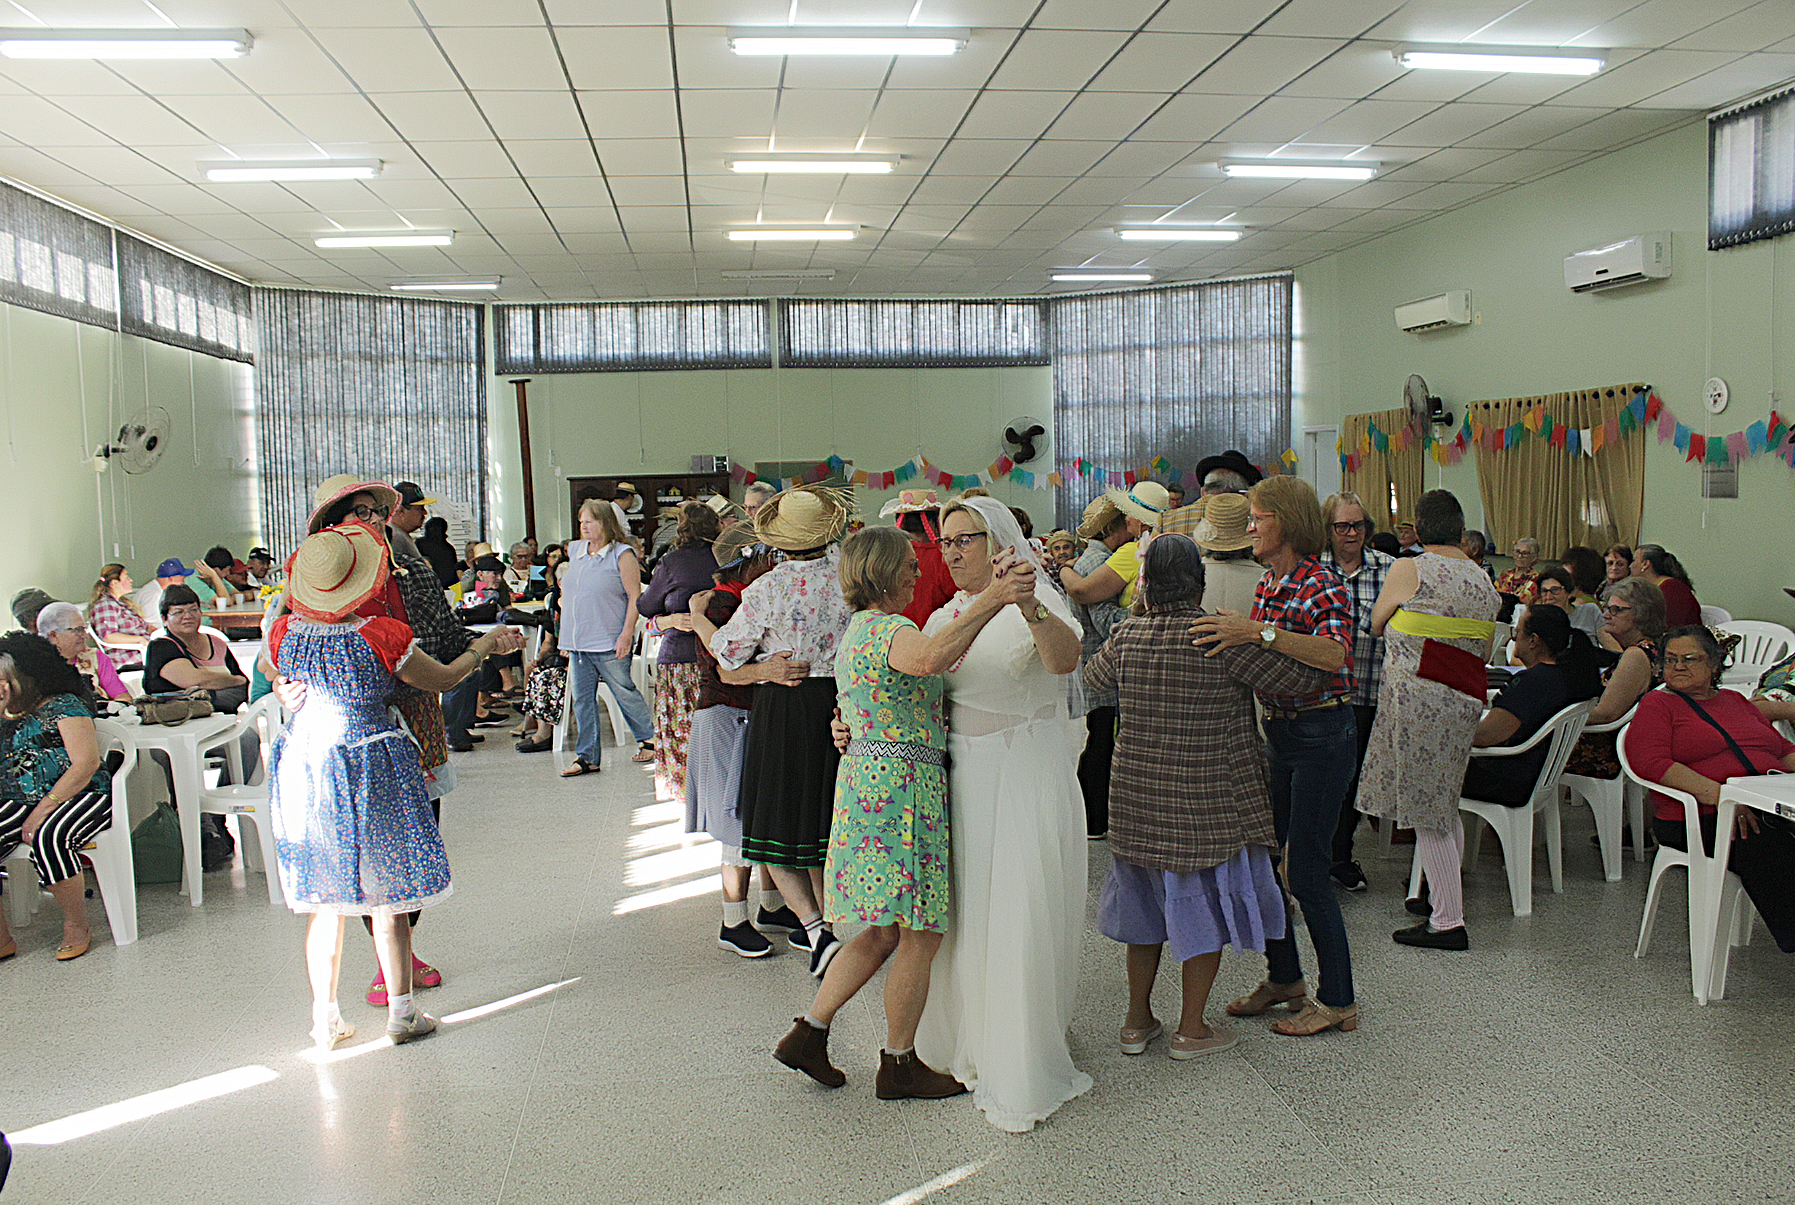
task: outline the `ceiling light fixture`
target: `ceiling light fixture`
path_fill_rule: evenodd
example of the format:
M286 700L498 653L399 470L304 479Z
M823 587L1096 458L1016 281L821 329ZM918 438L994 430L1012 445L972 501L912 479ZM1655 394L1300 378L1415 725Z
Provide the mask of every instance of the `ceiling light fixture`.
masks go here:
M1117 236L1126 241L1187 241L1230 242L1238 240L1243 232L1237 228L1161 226L1144 226L1116 230Z
M844 155L796 155L764 156L724 161L731 172L740 174L888 174L894 171L901 156Z
M1123 282L1142 283L1154 281L1154 276L1149 273L1120 273L1065 272L1051 274L1050 279L1054 281L1067 282Z
M1498 73L1508 72L1571 75L1594 75L1605 66L1605 56L1587 50L1541 47L1485 46L1471 44L1400 45L1392 51L1396 60L1403 68L1475 71Z
M723 279L781 279L818 280L833 279L836 275L836 269L727 269L720 272Z
M1381 164L1375 163L1310 162L1278 160L1229 160L1219 164L1229 178L1310 179L1353 181L1364 181L1374 178Z
M811 55L888 56L901 55L948 56L963 50L970 36L970 30L963 28L896 27L892 28L858 27L763 27L732 27L728 32L729 47L735 54L755 56Z
M437 246L450 246L453 240L453 231L433 231L413 230L388 232L343 232L315 237L314 244L321 248L371 248Z
M502 276L481 278L415 279L396 280L389 283L389 290L404 292L486 291L496 290L502 282Z
M201 29L113 28L79 29L7 28L0 36L0 56L15 58L57 59L154 59L239 58L248 54L254 41L245 29Z
M843 241L856 239L859 227L855 226L836 226L815 228L778 227L767 226L735 229L727 231L728 240L735 242L766 241Z
M287 161L275 160L239 160L207 162L199 165L206 180L216 182L290 182L369 179L381 174L383 163L380 159L308 159Z

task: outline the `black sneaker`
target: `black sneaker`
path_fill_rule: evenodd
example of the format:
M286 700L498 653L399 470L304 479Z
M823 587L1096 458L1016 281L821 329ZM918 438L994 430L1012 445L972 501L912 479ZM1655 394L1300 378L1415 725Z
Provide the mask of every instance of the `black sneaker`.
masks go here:
M718 944L725 949L732 950L744 958L758 958L770 955L773 951L772 944L750 924L744 922L735 926L722 926L719 933Z
M787 933L786 937L789 945L793 950L809 953L813 951L812 942L807 930L801 926Z
M802 923L789 906L783 905L776 910L770 911L763 907L759 908L754 924L758 929L788 932L802 932L803 927Z
M1441 931L1432 930L1427 922L1415 926L1395 931L1392 935L1395 942L1413 947L1460 951L1468 950L1468 934L1463 926Z
M1330 876L1341 887L1349 891L1360 892L1368 890L1368 882L1359 864L1355 861L1347 861L1334 864L1330 870Z
M810 974L817 979L823 978L830 963L841 948L841 944L827 928L821 930L812 951Z

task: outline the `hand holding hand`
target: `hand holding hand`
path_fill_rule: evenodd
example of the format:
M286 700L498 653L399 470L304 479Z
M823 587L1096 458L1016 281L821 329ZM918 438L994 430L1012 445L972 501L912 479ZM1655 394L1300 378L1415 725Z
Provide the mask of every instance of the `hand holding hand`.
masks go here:
M841 717L839 709L836 709L831 722L831 733L833 742L838 753L845 753L851 735L850 730Z
M786 686L796 686L809 676L809 662L794 660L791 651L781 651L774 654L761 664L768 675L767 681Z
M520 628L506 626L494 629L490 634L493 639L492 654L503 655L518 651L524 646L525 638Z

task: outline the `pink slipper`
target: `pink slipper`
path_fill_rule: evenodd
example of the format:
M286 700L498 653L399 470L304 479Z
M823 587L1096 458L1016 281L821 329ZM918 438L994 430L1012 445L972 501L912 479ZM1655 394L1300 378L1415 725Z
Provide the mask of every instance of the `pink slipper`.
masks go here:
M384 1007L388 1004L388 995L383 973L379 973L372 982L365 997L369 1006Z
M417 957L414 952L412 956L412 963L414 987L421 988L434 988L440 986L442 982L442 975L438 970Z

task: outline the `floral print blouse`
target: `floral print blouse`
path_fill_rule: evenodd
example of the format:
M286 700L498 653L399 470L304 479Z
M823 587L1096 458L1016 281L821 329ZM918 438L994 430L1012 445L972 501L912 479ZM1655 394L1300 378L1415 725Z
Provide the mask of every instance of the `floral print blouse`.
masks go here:
M834 545L820 558L780 563L746 588L739 610L713 638L710 647L721 665L732 670L788 651L794 660L808 662L810 677L834 677L837 649L854 613L844 597L839 578L840 552Z

